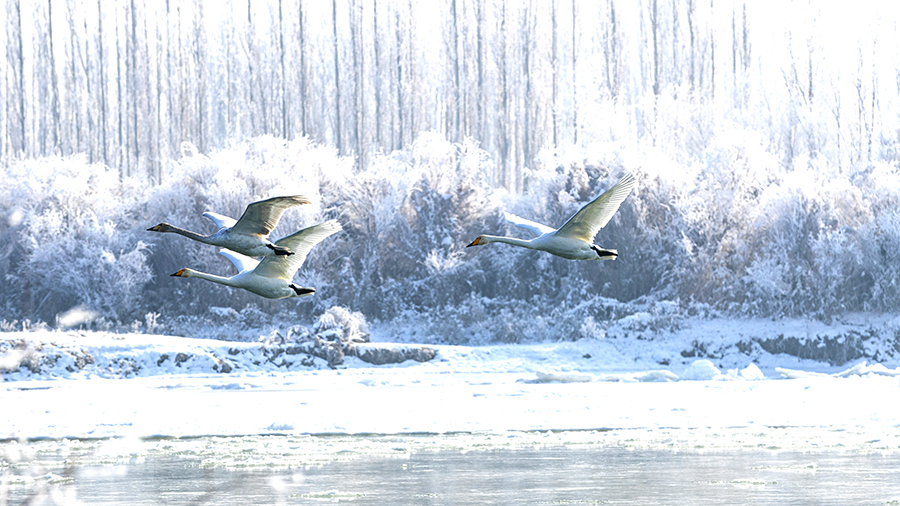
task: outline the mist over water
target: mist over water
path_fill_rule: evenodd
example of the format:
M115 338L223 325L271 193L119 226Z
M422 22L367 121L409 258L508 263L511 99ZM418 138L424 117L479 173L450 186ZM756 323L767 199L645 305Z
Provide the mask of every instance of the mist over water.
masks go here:
M343 502L358 504L712 504L735 503L772 504L893 504L900 496L900 486L893 477L900 458L895 452L873 452L856 449L755 449L683 448L675 443L642 446L639 438L609 445L592 441L588 435L548 436L537 434L428 436L336 437L332 444L348 450L333 453L313 450L309 443L319 438L322 446L330 446L328 438L275 436L259 438L206 438L199 440L158 440L131 447L130 454L106 454L102 447L116 445L115 441L66 442L67 451L55 457L51 443L45 442L37 459L5 476L7 497L12 503L44 497L58 503L80 501L92 504L217 504ZM51 478L38 477L36 483L21 479L23 472L43 473L49 469ZM270 461L265 459L269 446L288 452ZM510 444L510 438L528 440ZM64 467L58 459L69 458Z

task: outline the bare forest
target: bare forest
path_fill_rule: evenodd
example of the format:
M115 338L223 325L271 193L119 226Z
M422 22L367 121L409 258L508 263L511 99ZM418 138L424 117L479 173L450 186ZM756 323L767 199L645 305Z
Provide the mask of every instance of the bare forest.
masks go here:
M0 317L8 327L25 321L53 323L75 306L94 315L91 325L180 333L217 321L246 326L308 320L339 305L374 321L422 326L422 338L446 342L519 341L597 336L608 320L643 310L663 322L684 314L725 314L768 317L802 316L827 320L855 311L895 312L900 302L900 23L897 10L874 2L646 0L441 0L436 2L356 0L154 1L7 0L0 12L0 159L5 175L0 185ZM273 236L280 237L319 220L338 217L346 230L317 248L299 275L318 291L313 299L268 302L224 287L169 278L181 266L225 274L231 268L211 247L144 231L161 220L209 234L212 225L199 216L207 210L236 216L253 200L291 192L311 195L316 204L288 212ZM620 250L618 261L576 263L499 245L473 252L463 246L479 233L516 233L503 219L503 210L556 226L628 171L640 176L638 187L596 242Z

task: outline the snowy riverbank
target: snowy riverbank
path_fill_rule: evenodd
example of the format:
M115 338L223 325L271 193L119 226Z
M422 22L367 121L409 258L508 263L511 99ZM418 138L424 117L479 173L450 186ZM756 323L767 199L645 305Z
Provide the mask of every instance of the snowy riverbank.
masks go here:
M425 336L426 345L418 344L408 328L383 324L371 325L371 337L340 325L308 329L297 326L288 331L261 330L252 342L131 333L42 330L0 333L0 376L5 382L25 380L152 377L161 375L281 373L329 369L366 368L376 365L405 368L418 367L425 371L451 373L518 373L529 375L563 373L589 379L643 378L653 380L778 377L778 368L833 374L864 362L890 370L900 367L899 319L888 316L858 315L830 324L810 320L729 319L685 319L675 326L660 326L650 314L637 313L608 324L600 338L544 343L479 346L454 346L435 344L439 339Z
M441 362L386 368L365 367L285 373L267 372L228 374L174 374L123 380L8 381L0 385L0 398L5 414L0 423L0 439L66 438L236 436L274 434L381 434L567 430L729 428L816 427L865 433L899 450L900 403L892 402L900 390L900 371L858 367L836 376L779 369L778 377L750 381L740 374L711 374L715 367L703 359L692 367L700 381L671 381L670 376L644 373L594 376L580 372L528 372L523 358L519 372L455 371ZM476 363L470 351L469 364Z
M239 435L281 433L383 433L521 430L574 430L622 428L823 426L895 431L900 424L900 404L889 402L900 390L900 368L895 360L877 364L862 358L838 365L763 351L752 357L734 352L710 359L681 352L683 347L699 340L716 340L722 349L732 349L750 332L764 332L772 322L739 325L705 321L688 331L630 339L612 338L523 345L463 346L427 345L436 352L432 360L375 366L351 355L334 368L317 356L284 351L292 344L274 341L238 342L154 335L40 331L0 334L4 372L0 395L5 415L0 422L0 438ZM417 348L410 344L359 343L360 347ZM834 325L810 335L836 340ZM890 341L872 337L864 342L885 344ZM788 326L782 325L783 335L791 336Z
M288 338L242 342L155 335L73 331L38 331L0 334L0 368L4 369L0 392L4 415L0 423L0 438L241 435L275 434L451 432L718 427L863 427L863 432L883 430L893 433L900 424L900 404L889 402L900 390L900 366L891 351L893 319L860 319L866 323L847 321L830 325L797 322L696 320L673 331L656 331L633 324L627 337L620 322L602 338L566 342L468 347L431 344L354 343L358 349L335 366ZM771 342L794 343L813 350L816 341L865 351L867 356L836 364L780 353L769 353L762 345L747 347L765 337ZM362 349L417 350L434 350L433 359L376 366L361 359ZM397 330L375 325L371 330L374 340ZM875 354L888 358L880 363L871 359Z

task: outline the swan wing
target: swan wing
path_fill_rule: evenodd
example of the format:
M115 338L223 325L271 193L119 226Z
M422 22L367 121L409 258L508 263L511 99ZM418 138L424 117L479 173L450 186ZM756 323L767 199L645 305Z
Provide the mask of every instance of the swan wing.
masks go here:
M229 228L235 225L236 221L232 218L217 213L211 212L205 212L201 215L207 218L214 222L218 229Z
M259 263L259 261L255 259L233 251L226 249L221 249L219 253L231 261L238 271L239 273L242 272L255 269Z
M285 247L294 252L294 255L276 256L266 256L259 264L254 272L259 275L265 277L291 279L304 262L310 250L317 244L326 238L342 230L340 223L336 220L331 220L309 227L278 240L275 245Z
M555 229L520 217L504 211L504 216L507 221L517 226L528 230L539 236L548 233L555 232Z
M249 204L241 217L232 227L232 231L244 234L268 236L275 227L286 209L298 205L312 203L305 195L276 197Z
M575 238L591 243L599 230L607 224L636 184L636 180L633 174L627 174L612 187L594 200L583 207L577 212L556 232L556 236Z

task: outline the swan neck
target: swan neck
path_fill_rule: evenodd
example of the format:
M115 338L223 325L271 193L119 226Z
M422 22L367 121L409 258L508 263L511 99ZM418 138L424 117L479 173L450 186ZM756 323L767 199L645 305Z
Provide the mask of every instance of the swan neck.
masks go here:
M191 271L191 276L189 277L194 277L229 286L236 286L232 279L233 278L224 277L202 272L198 271Z
M197 233L174 226L170 226L169 232L175 233L194 240L208 244L211 244L208 237Z
M484 238L485 242L500 242L531 249L534 249L532 242L528 240L524 240L511 237L501 236L489 236L485 235Z

